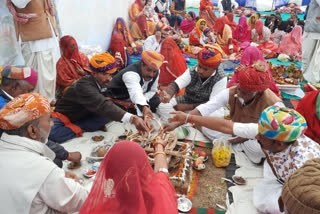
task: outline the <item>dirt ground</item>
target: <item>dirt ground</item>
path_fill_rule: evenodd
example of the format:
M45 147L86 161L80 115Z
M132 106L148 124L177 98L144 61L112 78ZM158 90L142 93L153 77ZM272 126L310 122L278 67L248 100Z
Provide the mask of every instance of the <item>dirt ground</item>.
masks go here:
M198 150L207 152L209 159L205 162L206 168L200 172L199 180L197 190L192 200L193 207L202 208L221 209L215 205L218 204L223 206L226 207L226 202L227 186L225 181L221 181L221 177L226 177L226 172L225 168L218 168L214 166L211 154L211 149L197 147L194 148Z

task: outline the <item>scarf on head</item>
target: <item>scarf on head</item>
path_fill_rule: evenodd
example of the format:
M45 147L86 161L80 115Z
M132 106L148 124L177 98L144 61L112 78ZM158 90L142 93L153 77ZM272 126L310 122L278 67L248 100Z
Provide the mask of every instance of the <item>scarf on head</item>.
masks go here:
M11 1L12 0L6 0L6 5L9 11L12 15L15 20L22 24L26 24L29 20L30 18L34 18L38 16L37 14L33 13L17 13L13 4ZM54 9L54 5L53 0L46 0L48 4L50 14L53 16L55 15Z

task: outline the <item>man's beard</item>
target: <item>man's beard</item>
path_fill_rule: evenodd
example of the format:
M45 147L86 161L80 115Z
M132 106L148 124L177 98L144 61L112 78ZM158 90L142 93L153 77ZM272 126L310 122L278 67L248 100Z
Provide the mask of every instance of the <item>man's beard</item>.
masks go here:
M50 131L49 132L45 131L42 127L39 127L39 135L40 133L39 141L41 141L41 142L46 144L48 142L48 138Z
M242 105L243 107L245 104L245 103L244 99L240 97L236 94L233 96L236 97Z

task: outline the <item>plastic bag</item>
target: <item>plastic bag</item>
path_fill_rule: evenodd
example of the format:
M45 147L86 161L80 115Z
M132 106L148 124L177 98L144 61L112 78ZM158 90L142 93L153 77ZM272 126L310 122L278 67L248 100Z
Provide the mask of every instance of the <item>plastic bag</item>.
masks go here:
M213 145L212 154L213 162L216 167L225 167L229 165L231 157L231 145L226 138L220 138L213 141Z

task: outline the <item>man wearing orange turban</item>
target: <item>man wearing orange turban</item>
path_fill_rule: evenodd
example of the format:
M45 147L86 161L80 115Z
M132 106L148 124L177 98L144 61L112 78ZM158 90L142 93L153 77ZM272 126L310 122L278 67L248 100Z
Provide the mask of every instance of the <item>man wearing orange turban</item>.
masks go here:
M77 81L68 88L62 97L57 100L55 111L52 114L54 125L50 134L49 139L60 143L64 142L75 137L82 136L83 130L91 132L96 131L105 127L105 124L111 120L115 121L130 122L135 125L138 130L143 132L147 131L147 127L142 119L123 110L106 98L107 87L112 78L112 74L116 72L117 68L117 64L114 58L108 52L95 55L90 59L89 69L92 71L90 75L86 75Z
M223 90L205 104L200 105L192 111L191 110L190 115L197 115L224 118L227 116L234 122L245 123L257 123L261 114L265 108L275 104L278 106L284 106L280 99L269 89L271 78L266 68L267 64L260 62L251 66L248 66L239 71L239 85L229 88ZM233 144L234 149L238 151L244 151L250 160L255 163L260 163L265 156L256 140L250 140L238 137L233 139L232 135L227 135L222 133L205 127L201 127L201 131L211 140L222 137L230 139L229 142ZM230 106L230 115L224 114L224 106ZM168 128L180 126L182 124L175 122L173 123L169 123Z
M0 197L1 203L6 204L1 209L2 213L22 214L33 213L67 213L79 211L88 194L86 190L78 183L79 181L76 175L65 171L54 164L52 160L55 156L54 152L45 145L47 141L50 130L53 124L50 118L50 104L44 96L34 93L20 95L12 100L0 110L0 127L4 132L1 137L0 142L0 162L4 164L0 164L1 177L0 190L1 188Z
M149 123L149 119L153 117L152 112L155 112L157 107L160 103L160 99L156 94L158 88L159 70L163 62L163 56L157 52L149 50L150 51L142 51L142 60L132 64L120 71L112 80L109 85L108 90L110 90L109 95L111 98L121 100L129 100L135 105L135 109L132 109L132 112L137 113L138 116L143 116L145 122Z
M162 104L159 107L158 113L162 116L163 122L167 120L169 116L169 112L175 110L186 111L193 110L197 106L208 101L214 97L217 93L226 88L227 78L224 72L223 68L219 68L219 66L222 56L220 52L216 50L208 50L204 49L199 52L198 57L198 64L188 69L180 76L174 81L170 83L165 91L162 91L160 95ZM171 99L177 92L185 87L185 94L181 96Z

